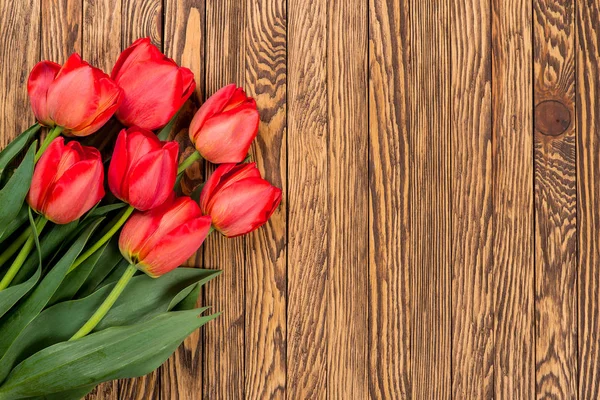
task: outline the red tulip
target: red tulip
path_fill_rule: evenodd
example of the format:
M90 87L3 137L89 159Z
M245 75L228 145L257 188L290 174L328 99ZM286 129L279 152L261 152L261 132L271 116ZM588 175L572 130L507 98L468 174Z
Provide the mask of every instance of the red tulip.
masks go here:
M207 160L213 163L238 163L244 160L252 142L258 133L259 117L255 100L247 96L242 88L236 88L235 83L222 88L210 97L201 107L195 115L191 123L189 131L190 137L198 152Z
M200 206L204 214L212 216L213 227L229 238L248 233L260 227L268 220L280 203L282 193L281 189L274 187L267 181L261 178L260 174L254 163L237 165L233 164L224 164L219 166L207 181L200 195Z
M212 219L208 216L202 216L198 206L190 197L182 197L175 199L171 196L164 204L154 209L144 212L135 212L125 225L119 239L119 247L124 258L151 277L156 278L176 268L183 263L197 251L209 233Z
M115 115L126 126L138 126L149 130L153 130L165 126L195 90L195 83L193 73L188 69L177 65L173 60L166 57L151 42L149 38L143 38L137 40L128 48L121 53L112 71L111 75L124 91L125 99Z
M83 61L77 53L71 55L63 66L49 61L43 61L37 64L31 71L28 82L28 92L33 111L38 121L43 125L51 127L58 126L62 127L65 134L76 136L86 136L92 134L108 121L118 108L122 100L122 91L105 73Z
M35 167L31 185L27 200L32 209L43 215L49 220L58 224L66 224L79 218L101 200L105 193L103 185L104 177L104 171L100 153L94 147L81 146L79 142L74 141L64 144L64 138L60 137L53 140Z
M143 211L154 208L164 203L171 194L176 180L179 145L175 142L161 142L153 132L137 127L127 129L123 129L118 136L108 172L108 181L110 189L116 197L137 209Z

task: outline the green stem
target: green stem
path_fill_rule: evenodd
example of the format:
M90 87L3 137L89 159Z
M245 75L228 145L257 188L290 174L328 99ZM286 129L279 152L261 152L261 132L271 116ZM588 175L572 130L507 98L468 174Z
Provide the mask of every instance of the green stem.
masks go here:
M31 232L27 240L21 249L21 250L13 262L6 274L0 282L0 291L6 289L10 284L20 269L27 258L30 252L34 245L35 241L33 233ZM36 227L39 235L42 231L48 221L47 219L42 216L40 216L36 222Z
M42 143L40 147L35 156L35 160L36 164L37 162L41 157L44 152L52 141L60 135L63 130L63 128L59 126L57 126L50 130L50 131Z
M194 153L193 153L181 163L178 169L177 175L179 176L180 175L189 167L195 162L202 159L202 157L198 151L194 151Z
M22 247L29 237L31 233L31 227L29 227L21 233L11 244L0 256L0 266L4 265L18 250Z
M69 340L70 341L84 337L94 329L106 315L117 300L137 270L135 265L129 265L121 277L108 296L92 316Z
M131 205L121 213L121 214L110 229L91 247L88 250L78 257L70 268L68 272L69 273L75 269L97 251L113 237L116 233L124 224L135 209Z

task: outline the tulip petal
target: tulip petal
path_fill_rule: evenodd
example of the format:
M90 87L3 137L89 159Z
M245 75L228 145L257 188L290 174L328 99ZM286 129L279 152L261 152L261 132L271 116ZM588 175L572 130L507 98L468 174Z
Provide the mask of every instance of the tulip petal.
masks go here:
M128 203L140 211L144 211L158 206L165 202L169 196L175 183L177 173L177 156L167 150L161 149L149 153L143 156L131 169L127 178L129 180Z
M181 76L182 85L183 89L183 93L181 99L179 109L192 94L196 87L194 76L193 72L187 68L183 67L179 67L179 72Z
M111 77L116 80L120 79L122 72L124 72L134 64L140 62L156 59L161 59L164 57L156 47L151 42L150 37L145 37L137 40L120 54L116 63L111 73Z
M176 228L161 238L151 251L145 257L138 267L152 277L157 277L166 273L176 268L190 258L200 247L207 236L211 226L211 218L208 216L203 216L191 220Z
M224 109L236 89L236 84L230 84L220 89L207 99L196 113L191 121L189 130L192 142L195 142L200 131L207 120Z
M42 61L35 65L29 76L27 87L29 97L34 114L40 123L47 126L54 126L53 121L50 119L47 106L47 94L49 86L53 82L61 67L59 64L49 61Z
M144 259L147 254L153 249L163 236L192 218L196 218L201 216L201 212L198 205L188 197L180 197L170 204L169 205L167 211L162 207L155 208L162 214L160 222L156 230L144 241L139 250L139 255L141 259Z
M248 163L244 164L221 164L208 179L200 195L200 205L204 214L207 214L208 204L214 194L223 189L240 180L252 177L261 178L260 172L258 170L255 163Z
M165 203L163 206L146 212L137 211L132 214L123 228L119 238L119 247L122 255L131 263L137 263L139 259L139 252L145 242L157 229L162 218L161 209L167 209L170 205Z
M100 74L105 76L98 79L98 83L100 94L98 107L92 115L88 119L84 121L77 127L66 132L75 136L87 136L95 132L103 126L113 115L121 104L123 97L121 88L117 86L115 82L108 78L105 74L100 71Z
M196 138L195 144L196 148L205 159L213 163L219 164L224 163L237 163L243 161L246 156L252 142L258 133L259 117L258 111L249 105L231 110L217 115L207 121Z
M65 172L57 181L54 185L45 205L43 212L46 217L51 221L58 224L66 224L80 217L102 199L104 195L103 179L104 171L100 158L96 159L90 159L78 162Z
M109 188L116 197L121 200L126 201L126 194L122 192L122 181L126 176L128 165L127 142L127 137L128 135L126 130L122 128L117 138L108 170L108 180Z
M117 118L124 124L128 126L136 125L149 130L153 130L166 125L179 108L183 91L181 78L177 66L169 62L154 61L146 63L137 63L124 71L118 82L124 92L124 100L116 114Z
M200 196L200 206L203 214L208 214L207 207L208 203L212 196L214 192L214 190L219 184L223 175L228 172L232 170L237 164L232 163L220 165L210 176L202 189Z
M267 181L259 178L249 178L240 181L218 192L211 200L208 207L215 226L221 233L228 237L234 237L248 233L256 229L265 223L277 208L281 200L281 189L274 187Z
M50 86L48 92L48 102L49 114L56 124L67 129L71 129L76 127L84 121L92 116L98 107L99 99L99 92L91 67L80 67L65 73L61 72L57 78Z
M58 137L52 141L36 165L27 199L28 204L37 212L41 212L46 197L51 184L55 179L58 165L64 152L64 137Z

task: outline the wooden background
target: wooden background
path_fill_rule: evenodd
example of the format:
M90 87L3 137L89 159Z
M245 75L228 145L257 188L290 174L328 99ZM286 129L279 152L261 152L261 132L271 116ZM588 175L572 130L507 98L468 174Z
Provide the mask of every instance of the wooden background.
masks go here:
M600 129L600 0L0 0L0 132L2 145L32 123L25 87L29 70L40 58L62 62L73 50L109 72L120 51L138 37L149 36L165 53L194 71L199 88L183 119L188 118L201 101L227 83L236 82L257 98L263 124L252 152L268 178L284 189L283 205L265 228L242 239L226 240L211 237L196 259L196 265L224 269L224 274L205 288L201 302L225 313L189 339L161 369L145 378L103 384L87 399L401 399L465 399L600 398ZM188 186L209 171L196 167L187 177ZM185 138L184 121L178 136Z

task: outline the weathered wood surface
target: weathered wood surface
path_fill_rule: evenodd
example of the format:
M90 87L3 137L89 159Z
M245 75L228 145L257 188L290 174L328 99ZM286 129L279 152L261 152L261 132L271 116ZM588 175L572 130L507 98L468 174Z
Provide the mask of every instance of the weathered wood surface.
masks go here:
M188 153L187 123L200 104L220 87L235 81L256 98L261 114L260 134L251 152L260 169L285 192L282 206L264 228L242 239L211 238L189 264L225 270L223 275L205 287L198 302L223 312L223 316L192 335L160 369L146 377L100 385L87 399L342 399L457 398L474 399L565 398L594 399L600 397L600 183L600 0L312 0L0 0L1 147L33 121L25 90L28 71L40 58L62 62L74 51L109 72L120 51L138 37L147 36L169 56L194 71L198 88L176 125L175 138ZM200 163L185 173L184 192L201 182L215 167Z

